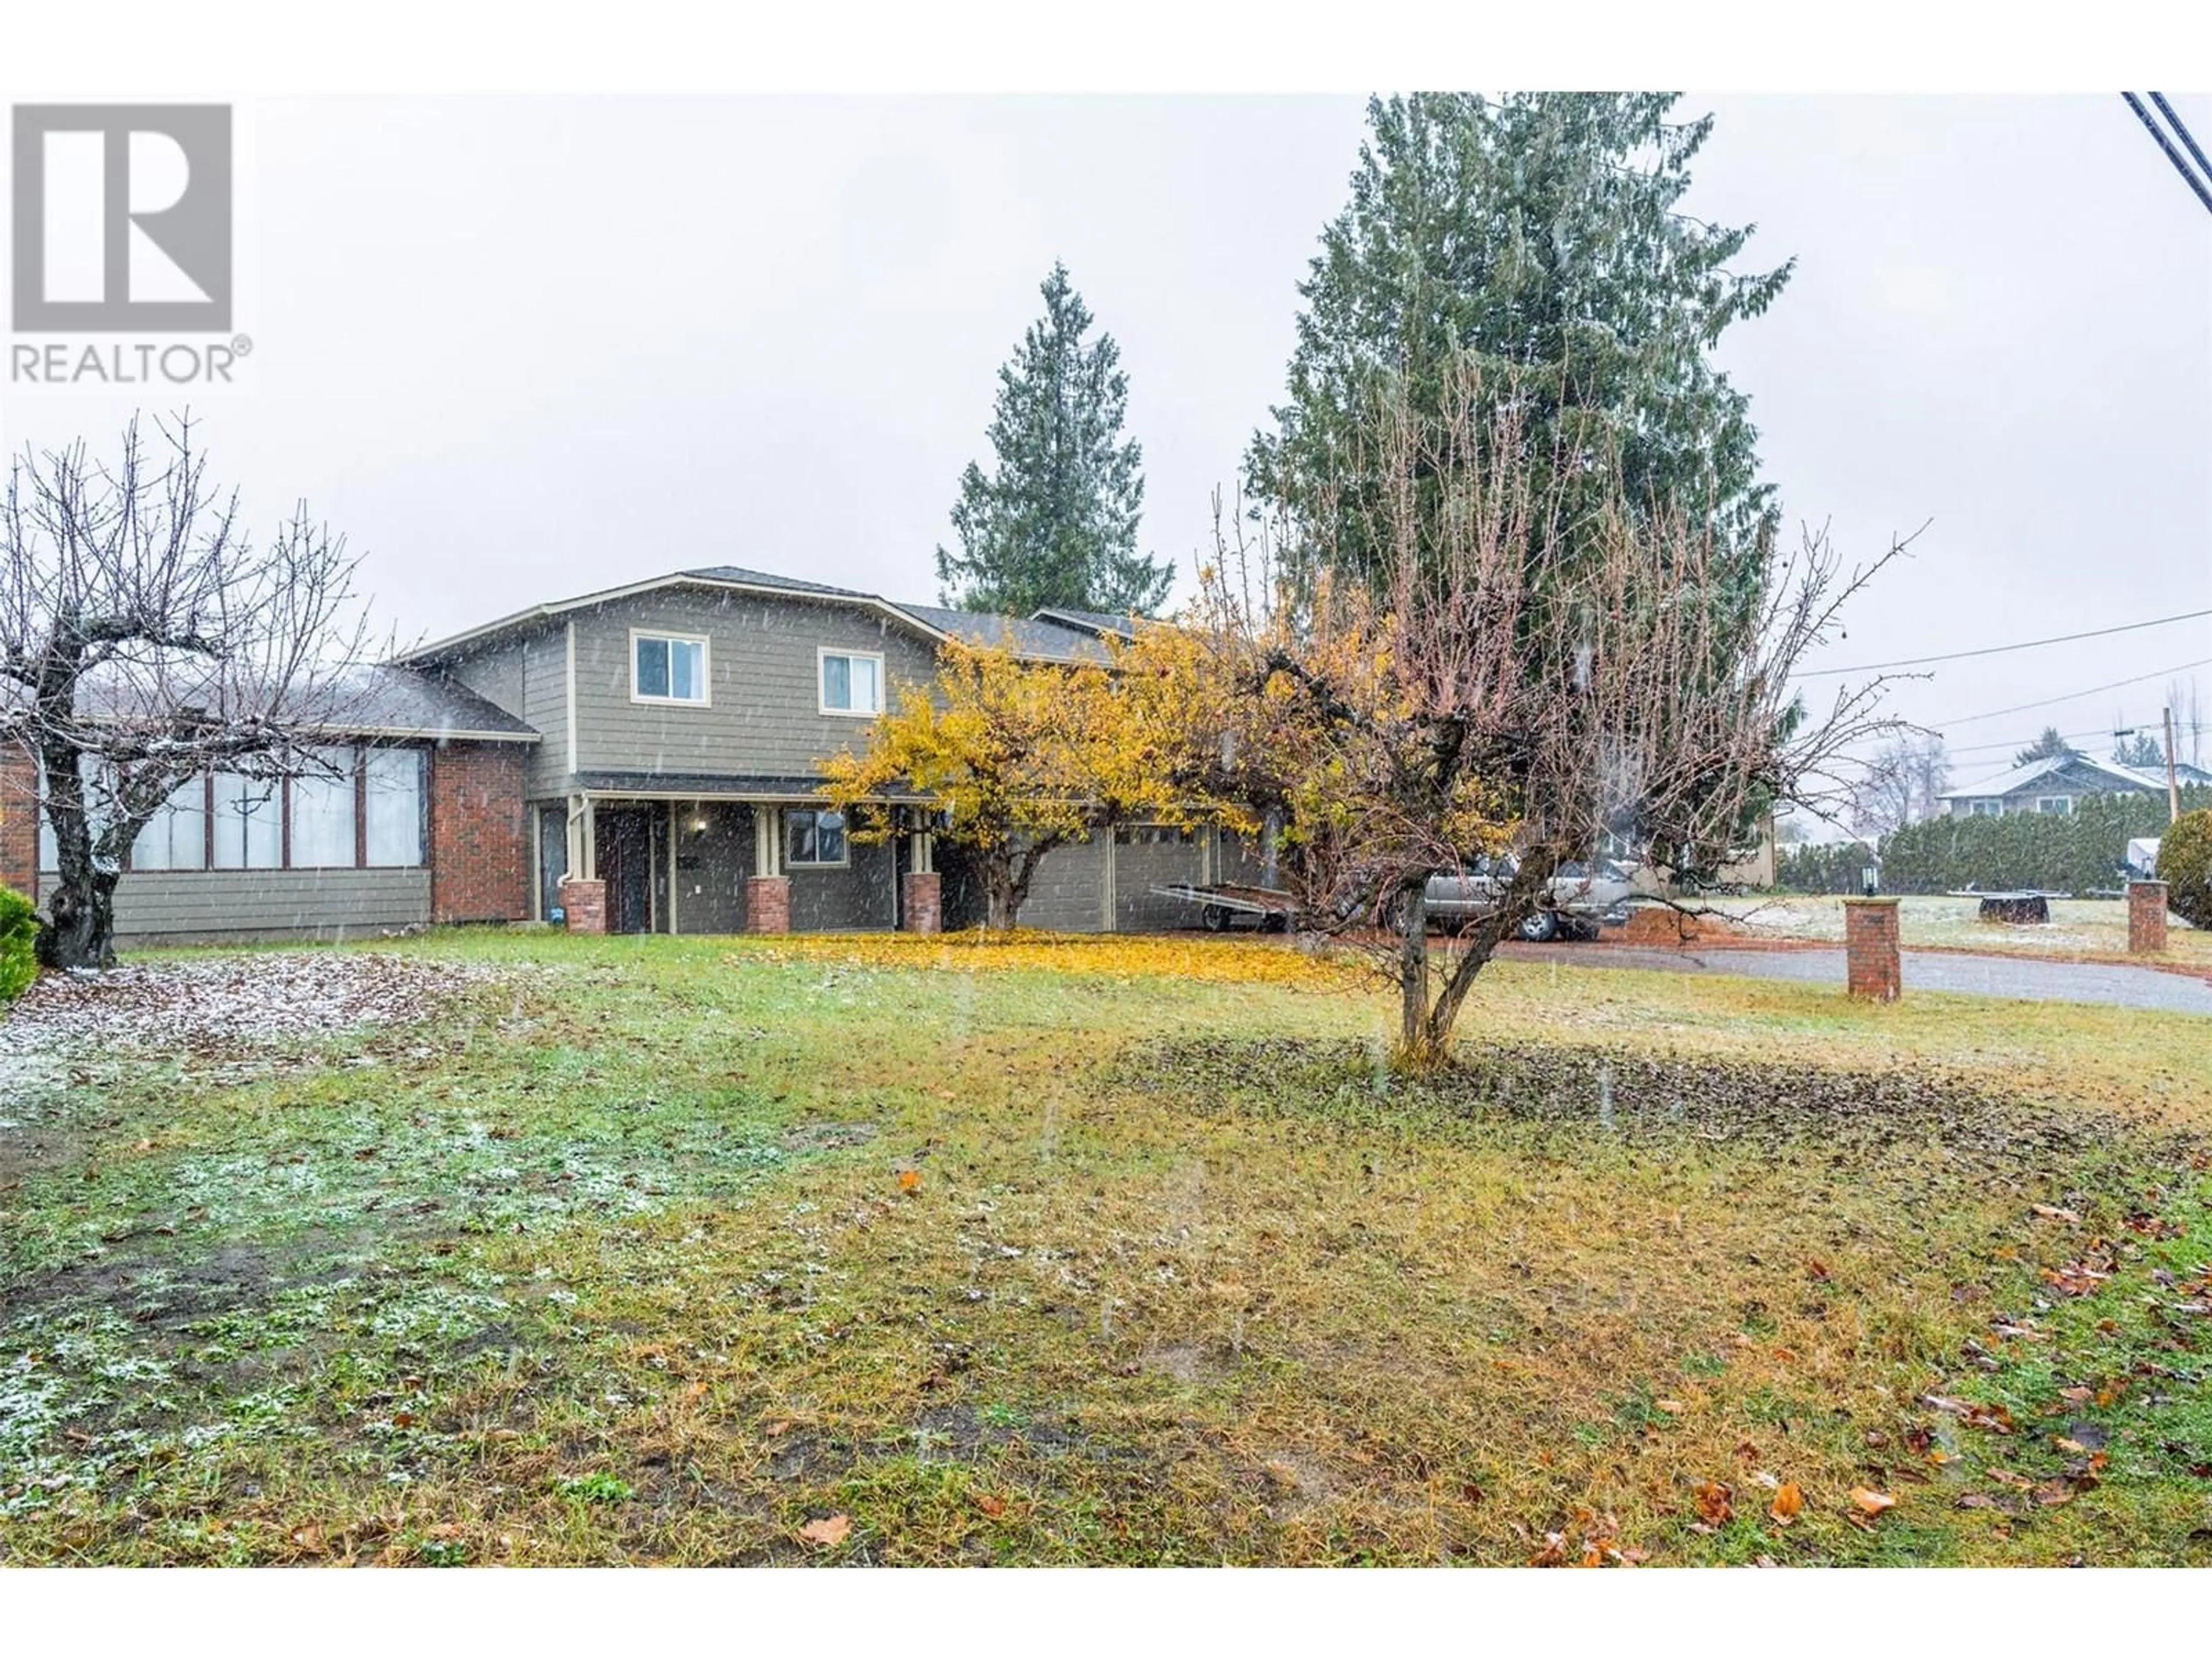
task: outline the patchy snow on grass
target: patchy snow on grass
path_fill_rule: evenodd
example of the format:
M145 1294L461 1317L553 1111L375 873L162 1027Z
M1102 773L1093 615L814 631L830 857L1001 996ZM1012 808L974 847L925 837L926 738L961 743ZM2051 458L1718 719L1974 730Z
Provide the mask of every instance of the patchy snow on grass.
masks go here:
M37 1056L93 1057L119 1053L179 1056L278 1050L335 1034L417 1024L441 1013L459 989L503 976L498 969L449 961L432 962L372 951L304 950L156 960L104 971L44 975L0 1019L0 1077L29 1066Z

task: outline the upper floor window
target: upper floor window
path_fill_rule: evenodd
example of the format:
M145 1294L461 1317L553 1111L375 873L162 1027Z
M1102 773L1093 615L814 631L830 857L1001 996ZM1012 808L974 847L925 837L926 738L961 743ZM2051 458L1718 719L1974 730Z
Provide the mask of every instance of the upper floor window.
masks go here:
M821 708L822 713L872 717L882 712L883 657L878 653L830 652L820 652Z
M634 702L670 702L703 706L708 703L708 641L703 638L661 635L632 631Z
M2073 805L2072 798L2065 796L2039 797L2036 802L2036 810L2040 813L2068 814L2071 812Z

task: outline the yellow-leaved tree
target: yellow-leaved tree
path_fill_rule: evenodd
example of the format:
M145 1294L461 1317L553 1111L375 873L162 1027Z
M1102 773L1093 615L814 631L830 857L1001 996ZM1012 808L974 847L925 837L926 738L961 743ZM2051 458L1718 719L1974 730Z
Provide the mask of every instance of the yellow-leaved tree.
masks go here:
M1000 646L947 642L933 683L907 687L895 708L871 725L866 747L834 755L824 764L823 795L849 816L856 838L881 840L893 832L886 793L927 796L946 814L940 838L966 850L984 886L987 927L998 931L1013 927L1044 857L1108 824L1133 818L1188 825L1199 811L1180 786L1191 772L1179 676L1192 673L1195 659L1171 629L1159 626L1094 662L1067 664L1024 659Z

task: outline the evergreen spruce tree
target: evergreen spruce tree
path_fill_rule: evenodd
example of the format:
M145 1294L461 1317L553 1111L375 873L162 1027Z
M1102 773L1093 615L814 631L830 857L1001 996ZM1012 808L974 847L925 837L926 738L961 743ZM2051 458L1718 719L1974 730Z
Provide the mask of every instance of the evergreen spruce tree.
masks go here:
M1728 269L1753 230L1703 224L1677 209L1711 121L1671 122L1674 94L1528 94L1493 100L1462 93L1374 99L1347 207L1326 229L1305 282L1285 402L1248 452L1248 484L1255 500L1288 513L1293 563L1322 548L1338 567L1376 568L1372 413L1380 388L1403 380L1416 413L1435 415L1448 360L1472 353L1493 393L1522 402L1530 465L1590 476L1592 501L1607 495L1600 473L1617 463L1623 495L1639 507L1668 503L1708 520L1724 542L1744 550L1747 578L1755 580L1775 518L1769 487L1759 483L1747 398L1709 363L1707 352L1729 325L1762 312L1784 287L1792 266L1744 276Z
M995 459L990 473L972 461L963 472L951 519L960 545L957 554L939 547L936 558L944 602L970 609L1024 615L1047 606L1147 614L1164 599L1172 581L1172 567L1139 552L1137 540L1143 493L1140 447L1122 435L1127 386L1114 338L1102 331L1089 345L1084 340L1095 320L1057 261L1041 289L1046 309L1000 373L1000 387L988 434Z

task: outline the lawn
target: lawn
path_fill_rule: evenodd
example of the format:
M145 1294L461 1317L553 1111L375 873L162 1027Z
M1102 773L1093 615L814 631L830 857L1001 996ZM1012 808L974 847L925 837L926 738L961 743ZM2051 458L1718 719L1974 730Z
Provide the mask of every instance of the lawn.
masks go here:
M2147 958L2129 956L2127 903L2124 899L2056 899L2050 901L2051 922L2021 927L1980 921L1978 898L1906 896L1899 900L1899 932L1903 945L2135 961ZM1749 933L1775 938L1841 942L1844 936L1843 901L1836 896L1762 894L1711 901L1713 908L1740 918ZM2212 932L2191 927L2170 915L2167 951L2156 960L2212 971Z
M2185 1017L1920 995L1881 1009L1795 984L1501 963L1471 1004L1462 1069L1415 1087L1378 1066L1386 999L1354 970L1270 940L583 939L486 932L346 951L163 957L114 994L42 986L0 1034L0 1559L12 1563L1794 1564L2212 1563L2212 1399L2205 1392L2212 1023Z

